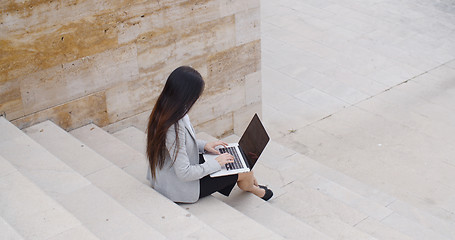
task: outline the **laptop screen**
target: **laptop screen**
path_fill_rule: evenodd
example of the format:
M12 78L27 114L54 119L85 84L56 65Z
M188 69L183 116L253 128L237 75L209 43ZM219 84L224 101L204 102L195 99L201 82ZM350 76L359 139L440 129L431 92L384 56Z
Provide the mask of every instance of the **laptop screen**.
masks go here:
M250 169L252 169L261 154L266 146L270 138L269 137L257 114L255 114L253 118L244 133L239 142L239 145L243 152L249 164Z

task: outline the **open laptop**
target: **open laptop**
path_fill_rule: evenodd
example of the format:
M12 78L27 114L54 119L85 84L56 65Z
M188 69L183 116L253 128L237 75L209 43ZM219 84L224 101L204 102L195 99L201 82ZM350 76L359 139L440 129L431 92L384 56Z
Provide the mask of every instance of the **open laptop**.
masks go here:
M270 139L268 135L257 114L256 113L238 143L231 144L227 147L222 147L218 149L220 153L229 153L234 156L234 162L232 163L225 164L220 171L210 174L211 177L216 177L235 174L244 172L248 172L252 170L257 161ZM205 160L211 159L215 159L219 155L211 154L202 154Z

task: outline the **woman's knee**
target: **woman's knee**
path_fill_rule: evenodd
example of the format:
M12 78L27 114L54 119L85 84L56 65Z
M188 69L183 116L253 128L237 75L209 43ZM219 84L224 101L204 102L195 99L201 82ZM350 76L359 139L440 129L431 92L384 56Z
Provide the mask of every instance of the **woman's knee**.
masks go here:
M238 181L251 180L255 179L254 178L254 175L252 171L248 172L240 173L238 175Z

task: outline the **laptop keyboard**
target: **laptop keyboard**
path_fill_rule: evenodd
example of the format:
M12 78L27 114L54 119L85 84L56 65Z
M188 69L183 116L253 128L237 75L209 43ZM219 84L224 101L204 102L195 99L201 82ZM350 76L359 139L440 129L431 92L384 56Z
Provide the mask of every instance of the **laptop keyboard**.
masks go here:
M219 151L221 153L227 153L231 154L234 158L234 162L225 164L227 170L231 170L243 168L242 164L235 148L236 147L227 147L225 148L220 148Z

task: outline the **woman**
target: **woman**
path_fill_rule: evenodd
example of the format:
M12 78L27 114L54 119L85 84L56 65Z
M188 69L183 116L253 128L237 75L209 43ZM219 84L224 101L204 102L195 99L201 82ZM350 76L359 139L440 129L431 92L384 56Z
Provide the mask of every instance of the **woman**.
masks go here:
M226 142L218 141L208 143L202 140L196 140L194 130L189 120L187 113L203 92L204 82L200 74L192 68L187 66L183 66L176 69L170 74L150 116L147 131L147 155L150 165L148 176L153 188L174 202L193 203L200 198L207 196L217 191L228 196L236 183L242 190L250 192L265 200L271 199L273 192L266 187L258 185L252 172L238 174L213 178L208 175L219 170L224 164L233 162L233 156L227 154L220 154L214 147L221 145L226 146ZM205 151L220 155L214 160L206 161L199 155Z

